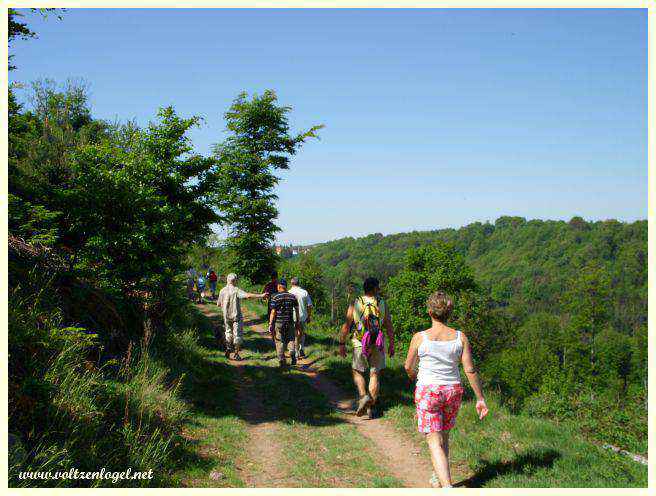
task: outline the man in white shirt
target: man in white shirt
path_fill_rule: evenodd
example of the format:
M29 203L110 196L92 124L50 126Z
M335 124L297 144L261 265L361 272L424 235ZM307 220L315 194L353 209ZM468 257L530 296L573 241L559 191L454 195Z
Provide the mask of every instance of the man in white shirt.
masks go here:
M292 294L297 298L299 305L300 333L297 341L298 345L296 352L299 358L305 358L304 348L305 334L305 326L310 322L313 306L311 298L308 292L299 286L299 280L296 276L291 279L291 287L288 292Z
M238 361L243 359L239 354L243 336L243 316L240 304L240 300L244 298L263 298L266 294L256 294L246 292L236 286L237 282L237 275L231 272L227 277L227 285L220 291L217 302L217 306L221 307L223 313L225 334L226 349L225 354L226 358L230 358L230 353L234 348L234 354L233 359Z

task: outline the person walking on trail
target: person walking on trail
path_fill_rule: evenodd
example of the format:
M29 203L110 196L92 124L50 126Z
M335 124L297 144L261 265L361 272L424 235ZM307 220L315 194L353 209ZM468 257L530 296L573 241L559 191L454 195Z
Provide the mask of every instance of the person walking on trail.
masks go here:
M203 303L204 292L205 290L206 281L205 277L201 274L198 275L197 283L198 295L198 299L199 303Z
M299 305L299 336L297 339L296 356L299 358L305 358L304 346L305 338L305 331L306 325L310 323L313 306L312 300L308 292L299 286L299 279L296 277L292 277L290 281L291 285L289 292L295 296Z
M297 342L300 328L299 303L295 296L287 291L287 284L284 278L278 281L277 293L271 297L271 313L269 319L269 331L273 340L274 340L280 368L284 368L286 364L285 352L289 347L291 366L296 365L297 360L296 355Z
M237 287L237 275L233 273L229 273L226 278L227 285L220 290L217 302L217 306L221 307L224 320L225 342L225 357L230 359L230 353L234 351L233 359L239 361L243 359L239 354L243 340L243 314L241 310L240 299L263 298L265 294L259 294L249 293Z
M216 273L213 269L210 269L207 274L207 279L209 282L211 294L212 299L216 298L216 292L218 277Z
M427 301L427 310L432 322L431 328L415 334L412 338L405 363L406 372L411 380L416 380L415 399L419 433L424 433L430 450L434 472L430 482L434 486L451 487L452 483L449 466L449 432L454 427L463 394L459 371L460 362L477 399L476 410L480 419L484 418L489 411L484 398L480 382L473 362L470 344L465 334L446 325L453 307L453 301L446 293L439 291L432 294Z
M267 319L270 319L271 312L272 306L272 298L278 291L278 273L274 270L271 275L271 281L264 286L263 291L266 295L267 307Z
M383 329L387 335L387 349L390 357L394 356L394 333L389 312L384 299L379 296L379 281L371 276L364 281L364 295L359 297L348 307L346 319L339 337L339 352L342 357L346 357L346 339L353 327L352 342L353 346L352 367L353 380L359 395L356 412L356 416L361 416L366 412L370 420L378 415L377 403L380 389L380 375L385 366L385 336ZM369 370L369 384L367 389L365 374Z

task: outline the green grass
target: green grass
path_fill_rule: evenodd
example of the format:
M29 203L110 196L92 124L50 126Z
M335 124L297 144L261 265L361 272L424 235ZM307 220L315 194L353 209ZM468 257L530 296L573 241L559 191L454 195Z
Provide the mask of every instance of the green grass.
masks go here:
M10 301L10 413L9 432L13 435L14 445L10 452L9 485L13 487L58 486L155 487L168 484L168 468L174 460L172 454L184 444L179 432L188 415L187 404L179 397L177 383L170 380L167 365L153 356L154 348L143 345L132 347L123 357L98 363L100 350L96 337L81 330L66 327L60 312L49 299L42 301L39 296L23 298L15 293ZM88 472L98 471L102 466L108 471L153 471L153 480L107 480L65 479L47 480L19 479L21 471L65 471L72 468Z
M173 337L171 345L165 356L173 376L182 376L179 393L189 407L189 418L182 428L186 446L179 453L179 459L171 478L172 485L199 487L244 487L237 467L237 462L248 439L246 422L237 414L235 374L223 355L216 347L213 327L210 320L199 313L195 316L195 325L199 338L198 340L189 334ZM214 479L210 475L214 472L220 476Z

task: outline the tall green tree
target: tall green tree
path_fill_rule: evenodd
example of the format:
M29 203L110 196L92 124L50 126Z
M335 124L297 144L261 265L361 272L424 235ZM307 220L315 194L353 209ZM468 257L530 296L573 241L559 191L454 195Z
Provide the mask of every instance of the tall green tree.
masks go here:
M107 127L104 122L92 119L88 105L86 87L78 82L70 81L62 87L49 79L32 83L29 98L32 107L26 113L16 102L13 95L9 94L9 187L11 208L9 218L10 233L31 241L62 246L70 244L62 235L68 226L61 214L63 208L58 197L58 190L68 188L74 180L71 165L72 156L80 146L97 141L106 134Z
M170 106L159 110L157 120L144 129L127 126L117 129L107 139L80 147L73 156L72 167L74 183L59 191L67 226L66 237L74 241L77 258L76 266L89 272L98 282L109 290L113 288L123 293L138 295L146 302L148 322L161 329L171 308L168 301L173 294L174 277L182 271L189 244L210 235L210 225L221 220L206 199L211 190L206 177L216 164L215 159L194 154L188 132L198 121L198 117L182 118Z
M188 133L199 121L198 117L182 118L170 107L161 109L155 122L142 129L130 123L111 126L92 118L84 88L70 83L62 89L51 82L40 82L34 85L31 110L24 112L19 107L11 108L11 126L9 181L10 198L9 233L35 243L49 244L57 250L58 258L67 260L69 270L120 298L127 297L138 306L144 304L148 316L146 322L162 329L167 318L168 300L174 296L174 277L181 272L189 244L203 240L210 232L210 225L221 221L209 199L215 183L210 179L216 166L216 159L195 154Z
M222 143L215 146L215 155L220 164L216 177L217 191L214 199L222 214L229 233L227 247L234 256L238 272L255 282L263 282L275 266L275 257L271 246L279 229L275 222L278 215L274 190L279 181L276 170L288 170L291 158L309 138L317 138L317 131L323 126L313 126L309 130L296 134L291 133L287 119L292 107L279 105L275 92L269 90L260 95L255 95L250 99L246 93L241 93L234 101L225 115L229 137Z
M402 341L409 342L411 335L430 326L430 320L426 311L426 302L430 294L438 290L447 291L454 299L453 323L463 330L471 333L475 351L479 357L490 348L495 335L489 328L491 321L488 317L486 301L474 279L472 272L461 255L450 245L443 243L436 243L430 246L409 249L406 253L404 265L400 272L390 279L386 289L393 321Z
M323 269L314 256L310 254L303 254L295 258L284 261L280 266L278 272L285 277L289 278L294 277L299 278L301 286L308 291L312 300L315 311L324 312L328 307L328 303L324 273Z
M611 306L609 297L610 289L610 279L607 273L601 265L593 263L583 268L577 276L571 282L569 290L563 294L563 303L570 315L570 333L571 343L570 348L574 355L572 364L582 377L587 377L592 385L597 385L600 370L598 352L598 338L603 329L609 326L608 322ZM581 374L581 370L587 372Z
M57 235L55 223L59 213L49 209L39 202L34 200L30 186L35 178L25 174L25 160L33 149L35 138L38 134L38 122L34 115L23 112L23 106L17 102L15 89L21 85L12 83L8 89L8 129L9 223L10 232L28 241L46 245L55 243ZM14 40L36 38L37 34L23 21L24 13L12 8L8 8L8 21L9 71L16 69L12 62L11 44ZM38 9L32 8L31 12L38 12L45 17L49 11L56 9ZM56 16L61 20L61 14Z

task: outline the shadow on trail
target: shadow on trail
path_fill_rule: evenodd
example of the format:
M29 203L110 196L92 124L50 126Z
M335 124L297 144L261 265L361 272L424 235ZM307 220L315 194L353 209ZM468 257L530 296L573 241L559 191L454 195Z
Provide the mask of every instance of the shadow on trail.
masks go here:
M334 414L334 410L326 397L314 388L304 375L294 372L294 369L281 370L276 367L265 367L258 365L246 364L240 367L243 381L243 395L247 395L244 406L245 410L243 417L248 423L255 424L275 421L290 424L302 424L314 426L324 426L344 423L345 420ZM254 402L252 398L257 398Z
M268 360L276 357L274 350L272 340L259 334L251 332L246 332L244 341L242 345L242 349L258 355L260 356L258 358ZM265 357L261 356L264 353L272 355Z
M277 366L245 362L228 362L217 344L215 333L223 328L220 316L206 317L199 310L195 324L199 332L198 345L173 350L169 349L167 365L174 377L184 374L180 387L180 395L190 405L192 412L215 417L234 416L242 419L251 424L274 421L289 423L304 423L310 425L327 425L344 422L334 415L327 399L308 382L306 377L291 370L279 370ZM275 360L276 356L271 340L260 334L246 330L243 348L245 358L252 358L260 361ZM176 346L175 340L168 346Z
M499 477L511 474L531 475L541 468L551 468L556 460L561 457L560 452L552 449L532 449L520 454L510 461L498 462L492 463L488 461L482 461L482 467L477 470L474 475L466 479L455 484L454 487L478 488Z
M324 359L325 361L325 357L319 356L315 356L313 353L309 352L311 353L307 353L306 357L302 365L298 367L303 370L312 369L315 365L321 363Z
M177 352L166 354L171 362L167 364L175 374L185 372L179 392L188 403L193 413L215 417L229 416L239 418L252 425L270 422L316 426L336 425L345 422L330 403L327 397L315 388L307 376L293 370L279 370L275 365L275 355L272 342L267 335L245 328L244 356L258 362L228 362L219 348L215 334L223 330L221 315L204 315L199 311L196 325L199 331L199 346L181 346ZM480 460L473 475L457 483L457 487L483 487L498 478L514 474L530 474L545 468L551 468L562 455L556 450L543 448L528 450L517 454L512 460L495 462ZM321 351L309 351L304 366L316 368L341 387L345 394L353 394L350 359L337 358L330 353L335 340L330 336L314 336L307 334L306 345L316 344L323 345ZM413 388L398 360L394 360L382 374L382 392L379 403L383 412L398 405L413 405ZM210 469L210 462L197 454L186 451L184 463ZM262 318L249 320L246 324L250 326L262 322ZM192 427L196 425L193 417L187 424ZM191 441L192 446L203 441ZM268 360L274 361L270 364L261 363Z
M169 383L178 389L179 396L186 404L189 413L182 427L183 436L187 441L174 445L175 461L170 470L191 474L198 473L205 474L210 472L217 464L217 455L207 451L209 436L203 431L208 427L203 419L208 417L216 419L227 418L240 419L248 424L254 425L266 422L275 422L289 425L300 424L315 426L327 426L345 422L334 411L325 397L313 388L305 376L292 370L282 371L276 367L261 363L239 362L228 362L216 338L217 331L222 336L223 327L221 316L206 316L192 306L193 326L198 332L178 334L163 335L158 338L156 347L161 348L162 352L153 351L163 365L167 366ZM246 331L245 349L258 361L276 358L271 341L256 333ZM183 485L193 485L193 481L182 481Z
M198 337L198 344L203 347L212 350L224 351L224 342L222 334L212 333L214 334L204 334Z

